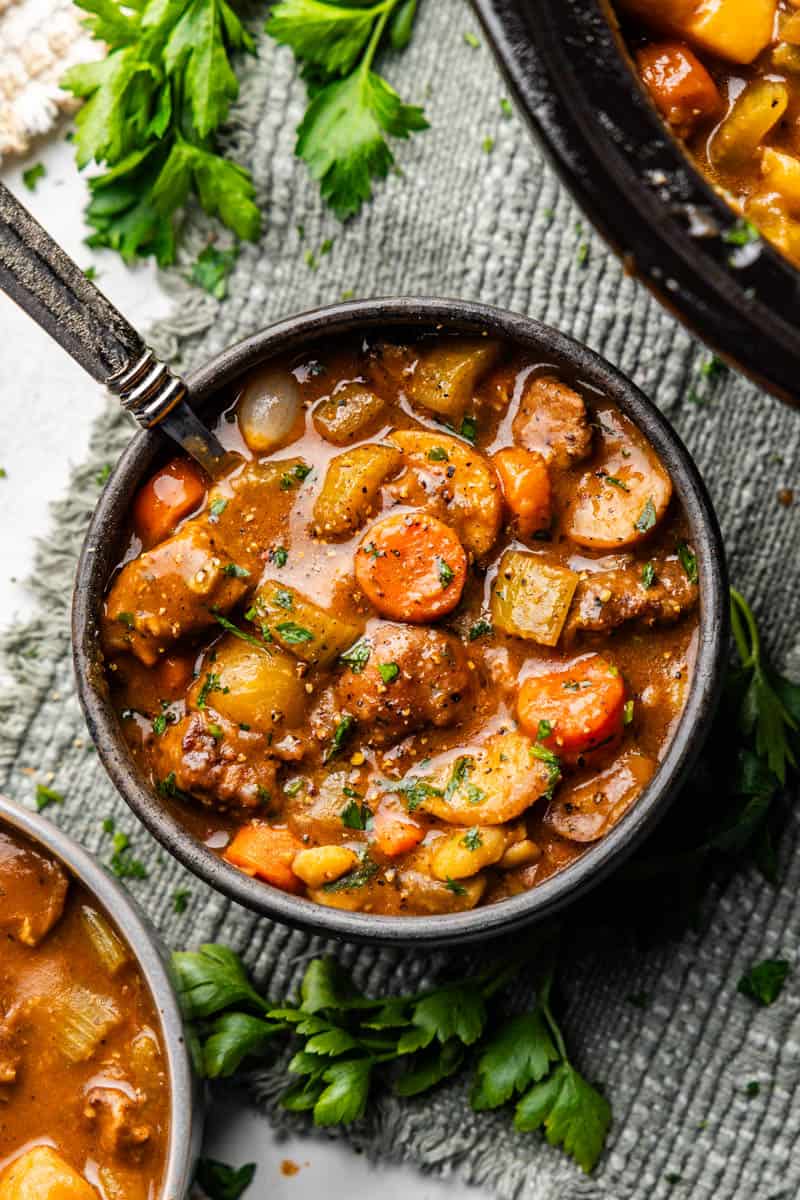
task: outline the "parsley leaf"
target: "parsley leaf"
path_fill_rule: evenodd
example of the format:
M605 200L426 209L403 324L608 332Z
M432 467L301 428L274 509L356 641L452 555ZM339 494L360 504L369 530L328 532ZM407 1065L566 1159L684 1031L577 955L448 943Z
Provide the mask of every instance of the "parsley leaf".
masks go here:
M361 803L355 798L349 800L348 804L344 807L341 813L341 819L344 827L356 830L366 830L372 814L371 810L366 803Z
M63 803L64 799L62 794L48 786L39 783L36 785L35 802L37 812L41 812L54 803Z
M295 622L288 621L278 623L275 627L276 632L280 634L282 641L289 645L295 645L310 642L314 640L314 635L311 631Z
M39 180L45 177L47 173L45 166L41 163L37 163L22 172L22 178L24 185L29 191L35 191Z
M648 531L655 526L657 517L655 507L651 496L646 502L640 514L635 522L635 529L643 533Z
M203 1158L198 1161L195 1181L203 1190L210 1200L239 1200L252 1181L256 1171L256 1164L250 1163L236 1169L213 1159Z
M699 579L697 559L695 554L685 542L680 542L677 548L678 557L682 567L690 583L697 584Z
M611 1119L611 1109L605 1097L588 1083L568 1062L562 1062L548 1078L534 1086L522 1099L517 1106L514 1123L517 1131L526 1132L543 1126L549 1144L553 1146L561 1145L587 1173L591 1171L601 1153Z
M474 641L481 637L493 633L493 626L486 618L481 618L470 627L468 634L469 641Z
M182 914L186 911L191 895L191 891L187 888L177 888L173 894L173 911L178 915Z
M323 762L327 763L341 752L346 742L353 732L356 723L354 717L350 714L344 714L338 722L333 735L332 741L323 756Z
M448 563L442 557L437 557L436 561L438 570L438 577L442 588L445 589L452 583L455 573Z
M400 669L398 665L392 661L388 663L382 663L378 664L378 669L382 682L387 685L394 681L400 675Z
M268 1007L250 984L244 967L236 954L225 946L209 943L201 946L198 952L177 952L172 954L172 962L177 978L179 995L183 1012L188 1019L207 1018L233 1004L248 1003L263 1011Z
M539 1082L549 1071L552 1062L558 1061L559 1057L540 1012L536 1011L515 1017L503 1026L487 1043L477 1064L476 1076L471 1096L471 1106L478 1111L497 1108L506 1103L514 1094L523 1092L530 1084Z
M755 965L741 977L737 986L737 992L754 1000L760 1005L765 1007L770 1005L778 998L790 970L788 961L780 959L767 959Z
M341 219L354 215L371 196L373 180L385 178L395 161L386 137L404 138L428 127L421 108L404 104L392 87L371 68L387 30L396 44L407 45L416 10L402 0L389 0L357 6L310 0L284 0L273 8L266 29L278 42L291 47L313 85L311 100L297 132L296 154L306 162L313 178L320 183L322 195ZM403 25L388 24L392 15L403 13Z
M346 664L350 668L353 673L357 674L363 671L369 659L371 652L371 646L368 640L362 637L347 650L340 654L340 661Z
M183 0L179 3L128 5L118 0L81 0L92 35L110 48L105 58L71 67L61 85L85 102L76 118L75 151L79 168L94 160L105 168L90 180L91 200L86 214L93 231L88 244L114 248L128 261L153 254L161 266L175 261L179 212L192 192L209 215L218 216L240 239L255 240L261 224L252 182L246 170L215 152L215 137L239 91L231 60L233 53L254 50L254 42L228 0ZM204 286L213 255L200 267Z
M744 735L754 737L756 753L765 759L768 766L780 782L784 785L788 766L796 767L797 761L791 738L798 732L798 721L786 704L772 677L762 662L760 639L754 616L743 596L731 588L731 619L734 638L747 682L740 712L740 726Z
M642 567L641 580L642 584L645 589L649 589L654 585L656 578L655 566L653 562L649 561Z

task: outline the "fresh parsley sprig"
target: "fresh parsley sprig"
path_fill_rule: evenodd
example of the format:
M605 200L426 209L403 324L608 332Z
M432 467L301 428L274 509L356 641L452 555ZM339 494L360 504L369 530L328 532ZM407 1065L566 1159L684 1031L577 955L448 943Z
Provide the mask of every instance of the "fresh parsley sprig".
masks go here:
M611 1116L609 1102L581 1076L571 1062L551 1004L552 969L543 977L532 1012L503 1021L494 1015L492 1000L517 974L526 961L519 957L500 962L473 978L443 984L417 993L371 999L359 993L346 973L332 959L313 959L304 975L299 1002L275 1006L255 991L239 958L227 948L208 944L195 953L183 952L173 956L185 1011L192 1024L192 1038L202 1072L210 1078L230 1076L245 1062L267 1055L277 1035L294 1037L298 1048L287 1066L291 1081L280 1099L285 1109L311 1113L317 1126L344 1125L363 1117L374 1089L387 1081L399 1097L422 1095L461 1068L470 1052L478 1052L471 1101L477 1111L498 1108L516 1099L515 1126L522 1133L542 1127L550 1144L562 1146L586 1172L591 1171L602 1151ZM544 945L540 940L528 957L541 959Z
M421 107L405 104L387 81L371 69L381 47L388 46L401 51L409 42L417 9L416 0L379 0L375 3L354 5L316 0L285 0L274 7L265 29L279 43L290 46L301 65L309 88L309 105L297 132L296 154L305 161L314 179L319 182L323 197L341 219L354 215L371 197L373 180L385 178L395 162L387 137L405 139L429 126Z
M108 46L107 57L70 68L61 85L86 102L76 116L75 150L79 168L95 161L105 169L89 180L92 197L86 213L93 230L88 245L114 248L128 261L153 254L161 266L174 262L178 216L190 195L195 195L206 212L219 218L239 239L256 240L262 224L251 179L245 169L216 152L215 138L239 90L231 59L236 52L254 52L254 41L228 0L153 0L129 5L120 0L76 0L89 15L85 22L94 37Z

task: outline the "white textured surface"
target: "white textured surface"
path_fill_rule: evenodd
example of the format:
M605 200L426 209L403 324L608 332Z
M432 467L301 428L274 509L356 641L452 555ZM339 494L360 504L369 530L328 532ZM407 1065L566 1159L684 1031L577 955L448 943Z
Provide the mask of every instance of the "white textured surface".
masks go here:
M31 570L36 539L45 535L50 525L49 504L64 493L72 466L86 458L90 428L103 404L103 391L31 319L0 293L0 465L8 474L0 483L0 629L26 614L32 602L22 583ZM259 1170L245 1200L357 1200L373 1196L379 1186L383 1200L458 1200L467 1196L480 1197L483 1192L455 1181L448 1183L426 1178L409 1167L374 1167L344 1143L300 1138L282 1139L273 1133L261 1115L232 1096L209 1109L207 1154L235 1164L255 1160ZM167 313L170 303L150 265L127 269L115 253L90 251L83 243L85 232L82 216L86 185L76 172L62 131L38 146L36 154L0 173L0 177L79 264L96 266L98 285L138 329L143 329ZM43 162L48 172L33 194L22 186L21 171L35 162ZM285 1159L301 1166L296 1176L284 1176L280 1166Z

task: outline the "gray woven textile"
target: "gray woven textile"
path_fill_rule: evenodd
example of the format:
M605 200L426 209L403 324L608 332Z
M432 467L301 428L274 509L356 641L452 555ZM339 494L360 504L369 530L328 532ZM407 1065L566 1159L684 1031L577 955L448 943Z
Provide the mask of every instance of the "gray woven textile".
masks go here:
M518 118L504 118L499 102L504 88L486 48L474 49L462 39L473 18L460 0L425 0L415 41L405 55L385 68L406 99L425 101L432 129L398 150L403 174L391 176L362 216L343 228L322 208L316 188L293 158L293 131L305 99L290 56L261 39L261 58L249 64L230 142L252 170L269 223L261 245L243 247L226 302L219 304L173 277L177 298L174 318L155 331L154 342L189 367L281 315L335 300L347 289L360 296L417 292L479 299L527 312L584 340L634 377L678 427L708 480L726 537L732 577L753 602L778 662L797 658L800 540L797 510L778 505L777 488L795 483L800 446L800 413L791 412L730 373L712 384L699 373L704 354L599 243L541 158ZM704 930L642 954L626 943L583 936L571 948L561 973L570 1005L563 1016L577 1060L591 1078L602 1080L616 1114L609 1149L591 1181L537 1135L515 1136L506 1114L470 1114L461 1080L414 1104L385 1101L351 1138L370 1152L442 1173L455 1170L499 1195L537 1200L685 1196L698 1200L763 1199L800 1194L800 970L792 974L778 1004L761 1011L735 992L745 967L769 955L796 960L800 918L800 859L796 818L782 843L782 885L775 890L749 871L714 893ZM208 890L153 847L111 788L88 745L73 689L68 640L68 602L77 551L97 490L97 467L113 459L131 432L124 419L109 411L95 431L90 462L76 472L68 497L55 508L53 536L42 546L29 623L5 637L6 662L18 682L0 697L0 788L31 804L35 780L50 773L67 802L49 813L99 855L109 854L99 820L111 812L152 864L149 879L130 885L173 947L221 938L243 953L275 996L290 991L319 942L258 919ZM368 990L412 984L441 966L444 956L395 955L341 946L337 951ZM275 1072L257 1085L272 1121L286 1120L274 1109ZM192 900L185 915L174 915L170 896L178 885L191 886ZM206 236L204 218L194 215L187 262ZM328 237L336 239L315 271L303 259ZM644 1012L624 1001L640 990L654 999ZM687 398L698 385L710 398L700 406ZM748 1100L743 1085L759 1079L760 1095ZM578 247L587 239L590 253L582 266Z

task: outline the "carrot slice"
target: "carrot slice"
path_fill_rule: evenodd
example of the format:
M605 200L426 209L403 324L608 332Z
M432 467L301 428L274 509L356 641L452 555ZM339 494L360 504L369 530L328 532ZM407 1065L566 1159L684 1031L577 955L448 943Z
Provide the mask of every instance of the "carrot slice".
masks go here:
M507 447L497 452L492 460L501 482L505 502L516 520L519 533L523 537L530 537L536 532L549 528L551 519L551 488L547 465L541 454L519 447Z
M224 852L225 859L248 875L256 876L285 891L295 893L302 890L303 884L292 870L291 865L296 855L305 845L287 829L277 828L263 822L255 821L240 828Z
M377 521L365 534L355 556L355 573L358 584L381 615L397 620L420 623L434 620L452 611L460 600L466 578L467 564L464 548L453 530L435 517L422 513L396 513Z
M392 858L408 852L421 842L425 835L425 828L408 815L396 800L384 800L374 814L372 829L372 838L378 850L387 857Z
M205 495L207 483L201 469L188 459L175 459L153 475L137 494L133 504L134 530L146 549L158 544L171 534L179 522L200 506Z
M685 135L699 119L712 117L721 111L722 101L716 85L708 71L688 47L678 42L667 42L648 45L637 53L637 61L641 76L656 106L668 122Z
M618 668L602 655L593 654L560 671L530 677L522 683L517 702L517 714L522 729L554 752L575 755L599 746L620 733L623 727L626 697L625 685Z

